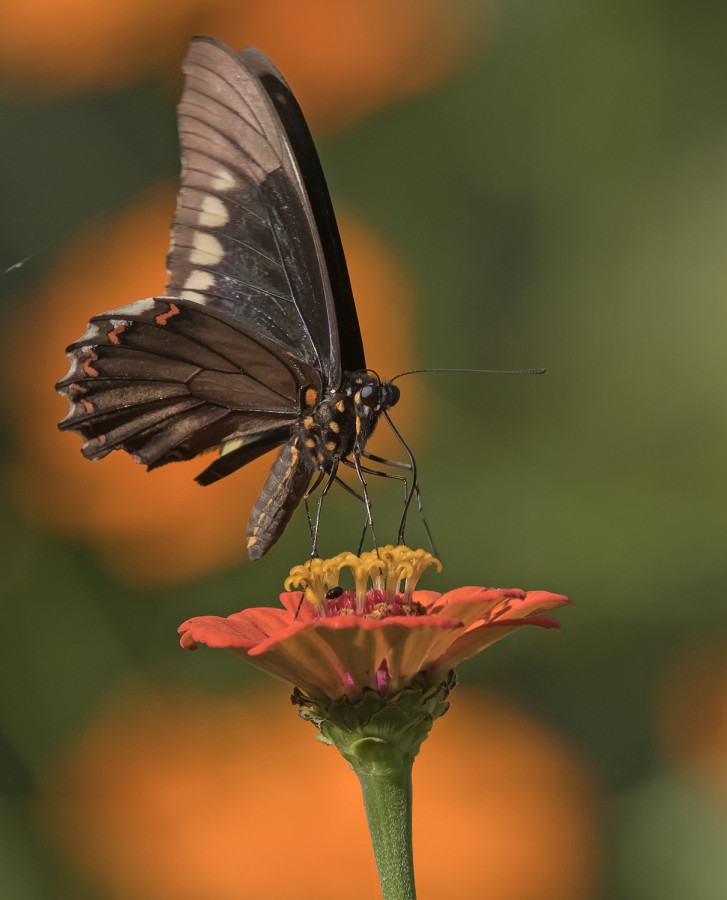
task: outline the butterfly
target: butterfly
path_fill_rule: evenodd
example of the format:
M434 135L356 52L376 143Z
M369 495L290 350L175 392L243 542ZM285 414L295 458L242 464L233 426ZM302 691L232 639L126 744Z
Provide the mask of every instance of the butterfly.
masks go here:
M93 317L84 335L67 348L71 369L55 388L70 401L70 411L58 427L77 432L83 439L82 454L95 461L120 448L151 469L219 447L219 455L195 480L209 486L277 446L281 448L251 513L247 533L248 555L257 560L278 540L300 501L324 480L321 498L332 484L342 463L356 467L363 486L369 524L371 517L360 460L369 438L381 416L399 400L399 388L368 371L348 272L333 209L316 150L302 112L284 78L261 51L249 46L237 53L211 37L194 38L183 66L186 81L177 111L182 171L168 257L169 280L165 295L141 300Z

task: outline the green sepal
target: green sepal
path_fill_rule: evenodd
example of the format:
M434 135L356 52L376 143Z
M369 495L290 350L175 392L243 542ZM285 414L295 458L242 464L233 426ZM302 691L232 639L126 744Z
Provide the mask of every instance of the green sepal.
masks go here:
M300 707L299 716L315 724L319 731L317 738L323 743L335 745L355 770L365 767L398 769L411 764L436 719L443 715L449 707L448 696L456 682L455 672L451 670L445 680L434 685L420 685L414 682L396 694L384 696L368 688L359 700L353 701L345 697L325 704L306 697L296 688L291 701Z

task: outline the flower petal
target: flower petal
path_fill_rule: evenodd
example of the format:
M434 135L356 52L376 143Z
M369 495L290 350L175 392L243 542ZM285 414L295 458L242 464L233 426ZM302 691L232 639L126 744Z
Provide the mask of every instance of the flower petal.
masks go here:
M280 593L280 601L284 608L293 614L295 620L306 623L310 621L315 617L316 611L314 605L305 599L301 602L304 596L302 591L294 591Z
M545 616L531 615L484 622L472 626L463 634L458 635L452 643L429 671L430 676L434 679L502 639L524 625L533 625L545 628L560 628L558 620ZM571 601L563 597L558 605L570 605ZM559 595L548 595L552 597Z
M288 630L261 643L250 651L249 658L257 665L285 678L313 696L334 699L344 695L358 696L365 687L377 689L376 673L385 659L391 672L396 674L392 689L405 682L441 655L440 635L456 633L462 629L462 622L438 616L392 617L385 620L347 616L325 618L296 631ZM448 635L444 647L452 641Z
M181 643L183 647L190 648L199 643L218 648L251 648L282 628L290 625L291 615L286 609L266 608L245 609L228 617L210 616L193 617L182 624L177 631L182 635Z
M415 590L412 594L412 601L417 602L429 611L436 603L442 595L440 592L425 590Z
M434 614L438 613L461 619L467 627L482 619L488 620L508 611L526 598L526 593L518 589L502 589L475 587L463 587L443 594L430 611Z

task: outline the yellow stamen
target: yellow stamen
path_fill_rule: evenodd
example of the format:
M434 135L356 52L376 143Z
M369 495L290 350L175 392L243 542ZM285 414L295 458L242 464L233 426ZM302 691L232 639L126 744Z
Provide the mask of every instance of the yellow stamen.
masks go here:
M329 559L313 559L292 568L285 582L285 589L290 590L294 587L302 588L307 599L320 610L324 607L327 591L339 585L341 569L348 568L353 575L358 611L363 612L367 590L371 589L383 591L388 604L396 594L403 594L408 601L424 571L433 565L439 573L443 567L438 559L423 549L413 550L407 547L387 545L364 553L357 557L353 553L345 552Z

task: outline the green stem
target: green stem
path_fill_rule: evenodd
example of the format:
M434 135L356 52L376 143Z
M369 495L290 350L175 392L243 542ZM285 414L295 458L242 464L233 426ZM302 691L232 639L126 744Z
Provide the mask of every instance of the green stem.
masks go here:
M373 758L353 765L360 782L382 892L383 900L416 900L414 881L412 838L412 758L392 760L392 754L385 751L379 759Z

